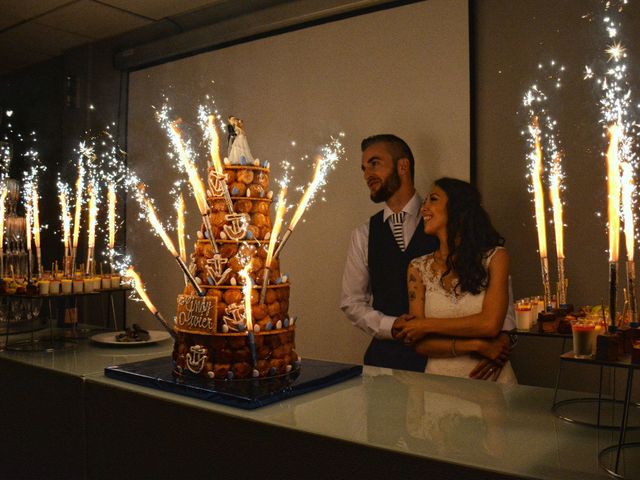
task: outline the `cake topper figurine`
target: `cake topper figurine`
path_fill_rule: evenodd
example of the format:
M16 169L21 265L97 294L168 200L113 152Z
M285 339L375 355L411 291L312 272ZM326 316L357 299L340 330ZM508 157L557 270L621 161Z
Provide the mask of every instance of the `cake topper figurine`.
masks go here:
M228 117L229 125L233 127L234 136L229 136L230 141L229 145L228 158L232 165L254 165L254 159L251 153L244 129L244 124L242 120L234 116Z

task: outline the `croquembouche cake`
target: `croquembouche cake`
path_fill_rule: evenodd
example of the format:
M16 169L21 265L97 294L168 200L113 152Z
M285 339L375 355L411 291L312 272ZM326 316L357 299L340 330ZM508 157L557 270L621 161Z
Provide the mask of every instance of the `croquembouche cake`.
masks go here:
M194 375L207 379L223 379L227 380L268 377L297 371L300 366L300 358L295 350L295 319L288 314L290 286L287 276L281 273L279 259L274 256L266 272L267 250L272 229L271 208L273 193L270 189L270 164L253 158L240 124L236 126L235 135L231 137L229 153L220 166L209 165L207 178L208 228L203 224L198 234L191 258L190 270L202 290L201 296L190 283L178 297L175 327L176 337L173 354L176 375ZM266 289L262 288L264 276L269 278Z

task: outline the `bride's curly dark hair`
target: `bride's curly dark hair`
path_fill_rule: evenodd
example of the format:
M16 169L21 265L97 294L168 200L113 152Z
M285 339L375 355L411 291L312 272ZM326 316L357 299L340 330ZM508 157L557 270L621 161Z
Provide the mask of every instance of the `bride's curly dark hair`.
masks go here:
M489 279L488 274L483 265L483 260L495 247L504 245L505 239L494 229L488 214L481 205L481 196L478 190L467 182L452 178L443 177L435 181L435 185L442 189L447 194L447 243L449 253L446 259L446 269L441 278L441 283L447 274L454 270L459 275L459 282L455 288L461 292L479 293L487 287Z

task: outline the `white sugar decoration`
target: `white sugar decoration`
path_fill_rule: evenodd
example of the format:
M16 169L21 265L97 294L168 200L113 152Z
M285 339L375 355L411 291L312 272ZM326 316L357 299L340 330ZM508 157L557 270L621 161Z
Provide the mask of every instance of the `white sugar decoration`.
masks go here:
M282 327L282 321L280 320L278 320L276 324L276 329L281 329Z
M260 331L260 325L256 324L254 326L254 331L255 333L259 333Z
M265 234L264 239L265 240L269 240L271 236L271 231L269 231Z
M197 238L199 239L203 239L203 235L201 231L197 231Z
M270 199L274 198L273 197L273 191L269 191L267 194L267 198Z
M235 278L233 276L230 281L230 283L232 286L236 286L237 284L237 282Z
M207 372L208 377L212 379L215 378L215 373L212 371L208 371L210 372Z

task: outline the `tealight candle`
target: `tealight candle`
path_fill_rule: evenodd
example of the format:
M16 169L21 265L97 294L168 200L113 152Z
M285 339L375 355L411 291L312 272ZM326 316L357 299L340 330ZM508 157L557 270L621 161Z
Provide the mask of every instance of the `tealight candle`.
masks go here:
M65 294L69 294L72 293L72 283L73 283L71 279L64 279L64 277L61 281L61 293Z
M101 278L99 277L95 277L91 280L93 280L93 290L99 290L101 286Z
M38 282L39 295L48 295L50 292L50 281L46 280L42 280Z
M58 280L53 280L50 282L49 293L52 294L56 294L56 295L60 293L61 282Z
M111 278L109 277L102 277L101 280L101 288L104 289L108 289L112 288L111 285Z
M111 276L110 283L111 288L119 288L120 286L120 276L119 276L113 275L115 276Z
M89 293L93 292L94 288L94 282L93 278L86 278L82 281L84 285L84 291L85 293ZM74 282L74 288L75 286L75 280ZM75 292L75 287L74 290Z
M73 293L82 293L83 291L83 286L84 284L82 279L74 279L73 282Z

